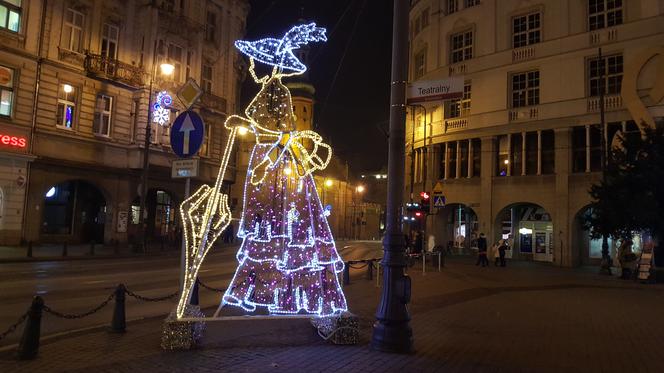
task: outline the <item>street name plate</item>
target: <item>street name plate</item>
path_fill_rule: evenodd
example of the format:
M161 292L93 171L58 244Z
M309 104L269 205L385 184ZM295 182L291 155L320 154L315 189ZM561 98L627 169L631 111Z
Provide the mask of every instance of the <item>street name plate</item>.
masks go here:
M183 178L198 177L199 159L195 158L196 159L188 159L174 160L172 164L172 178Z

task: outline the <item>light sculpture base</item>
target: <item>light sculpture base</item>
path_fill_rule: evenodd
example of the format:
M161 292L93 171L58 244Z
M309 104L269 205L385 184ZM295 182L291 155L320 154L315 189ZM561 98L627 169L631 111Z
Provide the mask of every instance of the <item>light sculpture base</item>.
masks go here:
M205 317L199 306L193 305L187 305L184 311L184 317L189 318L194 320L186 320L178 319L175 311L171 312L164 322L162 329L161 347L165 350L188 350L194 348L200 344L205 328L205 321L203 321Z

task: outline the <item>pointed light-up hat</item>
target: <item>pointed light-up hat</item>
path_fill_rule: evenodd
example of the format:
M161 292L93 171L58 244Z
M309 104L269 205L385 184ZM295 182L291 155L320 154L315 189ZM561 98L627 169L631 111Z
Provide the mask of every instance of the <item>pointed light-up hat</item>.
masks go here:
M325 28L317 27L315 23L310 23L292 27L281 39L271 38L266 38L255 41L235 41L235 45L241 52L250 57L263 63L280 68L302 73L306 71L307 67L294 55L292 51L311 42L326 41Z

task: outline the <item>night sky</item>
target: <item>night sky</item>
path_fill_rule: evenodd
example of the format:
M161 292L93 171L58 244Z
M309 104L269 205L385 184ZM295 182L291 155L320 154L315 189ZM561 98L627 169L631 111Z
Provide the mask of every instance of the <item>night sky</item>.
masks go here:
M309 67L310 79L316 89L316 101L314 123L318 132L332 145L335 154L348 162L354 175L365 172L379 171L387 165L387 133L389 113L389 94L391 43L392 1L382 0L250 0L251 8L247 21L247 41L267 37L281 37L301 18L315 22L319 26L327 28L328 42L311 44ZM248 77L242 88L242 101L246 104L257 91L258 86Z

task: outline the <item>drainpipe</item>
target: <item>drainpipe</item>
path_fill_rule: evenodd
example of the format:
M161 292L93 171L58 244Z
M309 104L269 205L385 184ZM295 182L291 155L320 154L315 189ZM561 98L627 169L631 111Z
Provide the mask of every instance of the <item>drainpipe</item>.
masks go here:
M37 120L38 100L40 88L42 61L43 40L45 25L45 17L47 6L47 0L43 0L41 10L41 20L38 39L38 46L36 71L36 75L34 87L31 124L29 139L28 155L33 155L34 139L34 135L36 131ZM21 225L21 241L25 241L26 219L28 211L28 198L30 194L31 162L28 162L26 169L26 186L23 207L23 211Z

